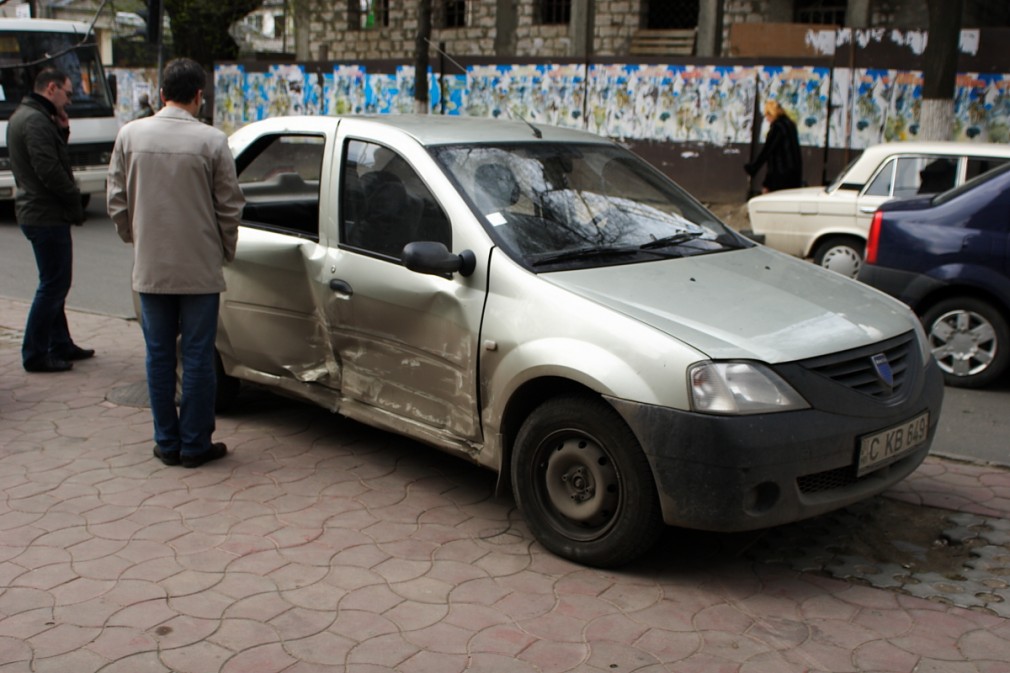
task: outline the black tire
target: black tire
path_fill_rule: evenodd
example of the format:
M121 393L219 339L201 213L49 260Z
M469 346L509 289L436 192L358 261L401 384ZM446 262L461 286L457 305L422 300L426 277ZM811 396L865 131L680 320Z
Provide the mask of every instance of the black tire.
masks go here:
M226 413L234 408L241 386L240 380L234 377L225 374L222 362L219 354L215 351L216 390L215 403L215 411L218 413Z
M663 530L663 522L650 466L634 435L616 411L604 401L596 397L574 395L548 400L532 412L519 431L512 457L511 475L515 500L534 536L547 549L561 556L583 564L605 568L623 565L641 556L653 546Z
M930 347L943 373L946 384L954 387L975 388L986 386L1002 376L1010 363L1010 330L1005 316L991 304L983 300L967 297L944 299L927 310L922 317Z
M865 246L865 241L853 236L834 236L826 239L817 246L814 255L814 264L837 272L848 277L855 278L858 274L864 258Z

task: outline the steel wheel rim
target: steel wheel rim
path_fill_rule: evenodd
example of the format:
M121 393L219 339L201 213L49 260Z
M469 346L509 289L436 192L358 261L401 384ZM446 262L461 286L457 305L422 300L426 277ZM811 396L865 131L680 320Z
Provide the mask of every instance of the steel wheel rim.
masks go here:
M610 456L600 443L581 433L564 432L545 438L538 451L539 458L536 462L538 473L534 476L537 496L544 511L548 513L555 527L571 538L585 541L598 538L614 525L622 502L619 471Z
M994 327L985 317L976 312L964 310L955 310L943 314L933 321L929 333L929 344L935 359L944 373L960 377L977 375L985 371L995 359L998 346Z
M862 262L861 258L854 249L848 246L833 246L825 254L822 259L821 265L825 268L848 277L855 278L860 270Z

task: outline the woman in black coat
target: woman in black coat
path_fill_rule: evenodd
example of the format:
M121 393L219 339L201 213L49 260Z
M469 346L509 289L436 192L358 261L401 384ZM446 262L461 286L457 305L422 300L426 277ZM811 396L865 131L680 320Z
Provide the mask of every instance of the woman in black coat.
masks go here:
M767 163L767 169L761 193L802 186L802 161L796 126L776 100L767 100L764 106L764 115L770 126L764 146L755 160L744 166L746 172L753 177L761 167Z

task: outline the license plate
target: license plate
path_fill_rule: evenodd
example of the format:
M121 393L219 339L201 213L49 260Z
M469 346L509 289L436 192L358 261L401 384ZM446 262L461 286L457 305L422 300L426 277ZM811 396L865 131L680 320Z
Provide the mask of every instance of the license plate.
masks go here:
M859 457L857 475L860 476L899 459L919 446L927 440L929 424L929 414L926 412L908 421L868 436L864 436L860 441Z

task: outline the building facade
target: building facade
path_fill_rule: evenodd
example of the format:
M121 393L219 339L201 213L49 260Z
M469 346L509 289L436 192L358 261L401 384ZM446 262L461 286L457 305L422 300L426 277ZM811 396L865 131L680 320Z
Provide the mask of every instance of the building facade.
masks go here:
M704 57L733 55L733 26L759 23L806 24L860 28L895 28L903 30L925 30L928 18L922 0L432 0L432 44L443 44L447 55L536 58L629 55L644 36L652 41L654 55L662 55L663 45L669 46L667 55L685 55L670 37L677 31L690 31L693 39L686 55ZM297 0L306 25L299 44L298 60L410 59L415 52L420 2L410 0ZM966 0L963 28L1010 26L1010 3L985 0ZM792 56L792 53L768 53L764 56ZM775 52L777 45L773 42L764 48Z

